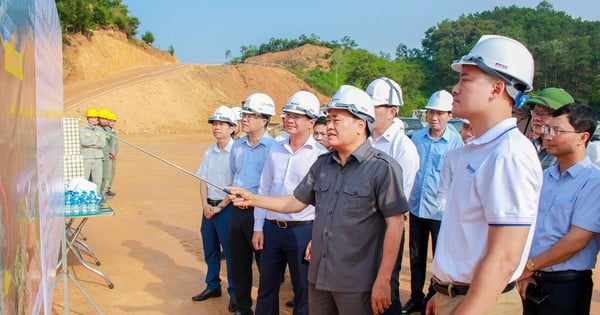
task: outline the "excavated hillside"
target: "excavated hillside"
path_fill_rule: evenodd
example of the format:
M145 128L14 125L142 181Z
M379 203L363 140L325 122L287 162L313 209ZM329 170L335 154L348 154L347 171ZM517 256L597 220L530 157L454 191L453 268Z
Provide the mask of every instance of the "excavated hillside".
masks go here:
M250 93L261 92L269 94L275 101L278 113L291 94L299 90L316 92L294 74L280 67L266 66L253 64L227 65L202 65L180 64L169 55L153 48L133 44L124 37L109 31L103 31L94 33L91 39L83 38L70 39L72 45L64 49L65 71L65 115L83 117L88 108L107 108L116 113L118 117L118 131L127 134L188 133L205 132L209 131L207 119L218 105L238 106ZM316 93L322 103L328 102L328 97ZM283 59L281 51L276 56L279 61ZM298 58L291 50L290 59ZM276 123L281 121L278 116L272 120ZM265 64L273 63L263 58ZM304 48L305 54L311 48Z

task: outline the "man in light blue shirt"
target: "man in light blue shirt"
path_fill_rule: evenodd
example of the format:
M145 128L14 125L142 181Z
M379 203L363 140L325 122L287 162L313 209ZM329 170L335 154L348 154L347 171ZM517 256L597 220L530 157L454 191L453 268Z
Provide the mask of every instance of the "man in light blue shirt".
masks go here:
M596 127L597 116L589 106L581 104L568 104L555 111L548 123L541 128L546 150L557 158L558 164L545 170L538 215L531 251L524 271L519 282L519 290L523 300L524 314L589 314L593 285L591 276L600 247L600 195L597 190L600 186L600 168L594 165L586 155L586 147Z
M451 117L453 97L448 91L442 90L433 94L426 105L428 121L428 126L414 133L411 139L414 143L419 154L420 164L409 200L410 217L409 224L409 242L411 277L411 297L401 311L405 314L422 311L427 301L422 290L425 283L428 245L430 233L432 240L432 248L434 253L442 218L437 201L438 184L443 163L444 157L448 151L463 146L460 134L448 128L448 121ZM427 298L434 294L433 290L429 290Z
M275 106L273 100L267 95L263 93L254 93L247 98L242 109L242 130L247 135L235 141L232 147L230 157L230 165L233 176L233 185L244 188L256 193L259 187L260 177L271 145L274 141L265 131L271 116L275 114ZM254 221L253 214L253 208L243 209L234 206L231 213L230 227L229 231L232 263L232 273L235 295L237 299L237 313L242 315L253 314L251 309L252 303L251 295L252 283L252 259L254 254L260 270L260 254L254 251L252 244L252 237Z

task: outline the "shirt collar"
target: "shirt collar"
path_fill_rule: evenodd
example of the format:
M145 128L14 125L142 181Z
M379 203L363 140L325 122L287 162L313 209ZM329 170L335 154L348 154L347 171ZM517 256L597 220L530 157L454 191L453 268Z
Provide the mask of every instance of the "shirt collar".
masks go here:
M401 127L402 122L398 119L394 118L393 122L385 131L381 136L376 139L373 139L372 136L368 138L373 142L382 138L386 140L388 142L392 142L395 137L398 133Z
M445 142L449 142L450 138L451 140L451 134L449 134L455 132L451 130L450 129L447 125L443 133L439 139L435 139L431 137L430 132L430 126L426 126L424 129L423 137L425 137L430 140L435 141L439 141L443 139Z
M366 159L369 148L371 148L371 144L370 141L366 141L362 144L349 155L353 157L359 163ZM332 159L336 161L339 164L341 164L337 154L337 152L334 148L334 150L330 150L327 154L330 154Z
M508 118L503 120L495 125L491 128L487 130L484 134L479 137L473 137L467 140L467 144L477 145L481 145L486 144L495 140L501 136L505 133L514 128L516 128L516 118Z
M307 147L308 149L312 149L318 146L315 144L318 143L314 139L312 135L309 135L308 139L306 141L302 146L302 148L303 148ZM281 142L284 147L285 148L289 151L291 152L291 148L289 142L289 138L287 138L281 141Z
M230 152L233 144L234 142L234 140L230 138L229 142L227 144L224 149L221 150L215 142L215 144L212 150L217 153L224 152L222 151L229 152Z
M268 146L268 145L272 139L272 138L268 132L265 132L263 136L259 141L259 143L255 146L261 145ZM248 135L245 135L242 139L247 146L252 147L252 146L249 141Z
M575 178L584 172L592 163L588 156L587 156L575 164L565 171L564 174L569 174L573 178ZM552 167L548 171L550 176L556 180L558 180L561 176L559 170L559 165L558 163Z

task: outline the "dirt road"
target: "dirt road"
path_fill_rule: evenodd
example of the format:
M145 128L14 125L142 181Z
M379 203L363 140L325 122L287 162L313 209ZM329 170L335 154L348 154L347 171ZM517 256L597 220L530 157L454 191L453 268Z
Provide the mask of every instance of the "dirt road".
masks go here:
M99 268L107 274L115 285L115 289L109 289L101 278L84 268L71 256L69 271L74 274L100 307L107 314L230 314L227 310L228 296L195 303L190 298L204 289L204 278L206 270L199 233L201 213L198 204L198 181L189 175L123 144L118 157L117 173L113 189L118 195L109 202L115 211L116 216L92 218L83 230L88 242L103 263ZM131 136L128 140L194 173L199 165L201 154L208 144L208 138L200 136ZM70 281L68 285L70 310L74 314L93 314L94 310ZM62 281L55 290L53 314L62 314L64 310ZM289 278L283 285L282 304L290 297ZM290 310L282 306L282 314L291 314ZM225 273L222 272L224 287L226 283ZM254 297L257 290L255 281Z

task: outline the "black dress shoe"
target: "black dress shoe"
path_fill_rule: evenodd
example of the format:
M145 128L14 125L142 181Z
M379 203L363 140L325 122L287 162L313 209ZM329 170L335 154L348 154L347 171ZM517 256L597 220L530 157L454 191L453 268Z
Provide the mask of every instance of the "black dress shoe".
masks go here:
M238 310L237 305L237 303L235 299L231 298L229 302L228 309L229 312L234 313Z
M289 308L293 308L294 306L295 305L293 300L288 300L287 302L286 300L285 306Z
M218 297L219 297L223 294L222 293L220 288L211 290L207 289L203 291L203 292L197 295L192 297L192 300L195 301L203 301L209 298Z
M416 312L421 312L421 311L423 307L423 301L419 301L411 299L409 299L409 300L402 308L402 314L410 314Z

